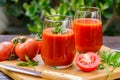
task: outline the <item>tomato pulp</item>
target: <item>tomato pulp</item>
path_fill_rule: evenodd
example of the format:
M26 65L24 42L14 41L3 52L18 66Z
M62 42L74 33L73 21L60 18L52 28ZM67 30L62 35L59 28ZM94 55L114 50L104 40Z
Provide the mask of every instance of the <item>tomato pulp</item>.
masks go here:
M78 54L76 58L76 63L79 68L84 71L89 72L95 70L96 70L100 63L100 59L98 55L96 53L92 52L88 52L84 54Z
M75 38L76 50L80 52L97 52L100 48L102 44L102 22L100 20L87 18L82 18L84 19L75 19L73 23L73 27L75 34Z
M63 66L71 64L74 58L75 52L75 48L74 37L74 33L71 29L67 29L67 32L63 34L58 34L60 33L56 34L53 34L51 31L55 28L48 28L43 30L42 45L41 55L45 63L46 64L52 66Z

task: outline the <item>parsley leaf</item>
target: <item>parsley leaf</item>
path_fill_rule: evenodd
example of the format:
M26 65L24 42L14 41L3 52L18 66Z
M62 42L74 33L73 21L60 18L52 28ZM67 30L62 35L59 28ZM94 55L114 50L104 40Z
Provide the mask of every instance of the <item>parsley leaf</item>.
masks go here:
M104 63L103 64L99 66L99 70L102 65L102 69L103 67L107 69L108 73L108 80L110 80L110 76L113 71L118 67L120 67L120 52L115 51L113 52L103 52L103 54L101 56L102 61L101 59L102 62L100 63ZM110 66L114 68L110 71L108 67Z
M28 63L28 65L35 66L39 63L36 61L31 61L28 56L25 55L25 58Z
M28 56L25 55L26 62L20 62L16 65L19 66L34 66L38 65L38 61L31 61Z
M22 62L24 61L17 63L17 66L28 66L28 63L26 62Z
M66 31L66 29L61 26L56 27L53 31L52 29L52 33L56 34L60 33L64 34Z

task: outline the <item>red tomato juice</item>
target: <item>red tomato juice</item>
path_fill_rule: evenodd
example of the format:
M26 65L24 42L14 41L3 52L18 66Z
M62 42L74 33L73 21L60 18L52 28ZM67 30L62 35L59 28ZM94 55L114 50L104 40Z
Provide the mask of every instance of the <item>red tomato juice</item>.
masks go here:
M62 66L71 64L74 58L75 52L75 46L74 37L74 33L71 29L67 29L67 32L64 34L53 34L51 31L55 28L48 28L43 30L42 45L42 50L41 55L45 64L53 66Z
M75 33L75 38L76 50L80 52L91 52L89 51L93 52L97 52L99 50L102 45L102 22L100 20L87 18L82 18L84 19L78 19L74 20L73 24L73 28Z

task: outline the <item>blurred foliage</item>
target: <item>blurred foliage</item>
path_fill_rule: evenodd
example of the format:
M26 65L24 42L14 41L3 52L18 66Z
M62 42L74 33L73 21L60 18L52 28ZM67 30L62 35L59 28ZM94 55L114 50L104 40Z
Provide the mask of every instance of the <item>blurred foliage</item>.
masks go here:
M17 17L18 16L22 14L23 9L21 5L23 4L19 4L18 6L17 2L18 4L18 0L0 0L0 6L5 6L5 7L7 11L8 16L9 15L13 15Z
M120 15L120 0L0 0L0 6L6 6L6 8L8 12L10 15L19 16L24 14L24 15L28 17L31 21L30 23L27 23L28 28L31 33L40 33L41 35L42 29L44 18L46 16L57 14L68 15L73 17L76 10L78 8L82 6L95 6L99 7L101 11L103 24L107 23L108 20L112 18L111 17L115 14Z
M41 34L42 30L42 25L44 16L54 15L59 14L65 15L69 15L73 16L74 14L74 10L75 12L76 7L84 6L83 2L84 4L83 0L77 0L79 1L75 0L62 0L56 4L51 5L51 4L53 0L32 0L30 4L26 3L23 4L23 6L26 12L25 13L29 18L30 16L30 19L34 21L32 25L30 24L28 24L28 29L32 32L37 32ZM57 5L55 6L53 8L53 5ZM74 3L74 7L73 5Z

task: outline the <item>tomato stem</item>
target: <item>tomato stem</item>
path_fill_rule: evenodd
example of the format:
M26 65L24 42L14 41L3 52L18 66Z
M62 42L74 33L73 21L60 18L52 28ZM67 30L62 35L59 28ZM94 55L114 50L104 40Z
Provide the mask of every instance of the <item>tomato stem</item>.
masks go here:
M35 35L35 40L40 41L42 40L42 35L38 33Z
M15 45L19 43L24 43L26 40L26 38L16 38L13 42Z
M16 60L18 58L15 54L14 49L16 47L16 43L12 48L10 53L10 57L9 60Z
M22 43L24 43L26 40L26 38L21 38L20 41Z

